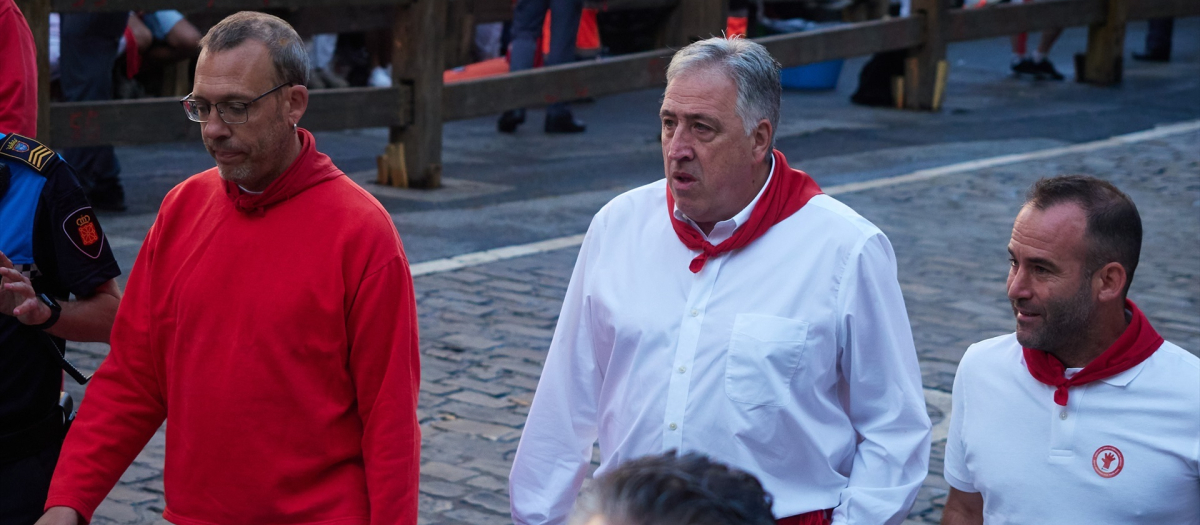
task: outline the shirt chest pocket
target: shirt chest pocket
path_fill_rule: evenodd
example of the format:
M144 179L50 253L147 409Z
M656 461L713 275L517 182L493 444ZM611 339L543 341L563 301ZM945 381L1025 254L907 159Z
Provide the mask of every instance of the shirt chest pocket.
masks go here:
M726 360L725 389L728 398L736 402L758 405L781 406L787 403L790 398L790 382L799 368L804 351L809 323L791 319L755 314L738 314L735 319Z

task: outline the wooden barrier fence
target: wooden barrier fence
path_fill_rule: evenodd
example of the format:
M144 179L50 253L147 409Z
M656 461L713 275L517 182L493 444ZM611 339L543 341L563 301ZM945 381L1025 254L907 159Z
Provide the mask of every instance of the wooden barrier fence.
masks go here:
M621 0L624 5L674 7L657 39L664 47L653 51L537 69L443 85L441 72L457 53L447 47L447 25L462 28L511 16L511 0L335 0L290 0L17 0L33 31L39 54L39 138L57 148L102 144L126 145L199 139L199 127L187 122L174 98L60 103L49 103L48 20L49 12L110 11L176 9L201 16L247 9L289 10L293 24L304 34L393 27L393 87L331 89L312 92L304 127L315 131L389 126L389 145L379 161L380 184L433 189L441 184L442 122L496 114L509 109L663 86L672 49L723 30L725 21L725 0ZM974 9L948 9L948 0L913 0L911 17L864 22L811 31L756 39L785 67L896 50L908 50L903 87L903 107L918 110L938 110L946 72L945 57L947 43L990 38L1057 27L1089 26L1087 52L1077 57L1078 80L1103 86L1120 82L1126 21L1162 17L1200 16L1200 0L1047 0Z

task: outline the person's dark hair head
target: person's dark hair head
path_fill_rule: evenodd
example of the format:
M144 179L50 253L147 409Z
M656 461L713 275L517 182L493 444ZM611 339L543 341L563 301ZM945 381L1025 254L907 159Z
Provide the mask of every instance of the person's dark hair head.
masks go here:
M703 455L691 453L680 456L673 450L661 455L649 456L627 462L596 480L594 485L581 497L570 521L572 525L583 525L598 515L609 525L774 525L774 519L771 512L772 498L753 475L712 461Z
M1094 177L1082 175L1066 175L1038 180L1028 192L1026 205L1039 210L1044 210L1060 204L1071 203L1078 205L1087 217L1086 232L1088 251L1084 270L1090 275L1110 262L1117 262L1124 267L1127 279L1123 293L1127 293L1139 260L1143 232L1139 213L1133 201L1111 183Z
M211 53L225 51L237 47L249 39L263 43L267 48L275 70L278 83L291 83L297 85L307 85L309 61L303 41L287 22L273 15L250 11L244 11L230 15L211 28L200 42L200 50Z

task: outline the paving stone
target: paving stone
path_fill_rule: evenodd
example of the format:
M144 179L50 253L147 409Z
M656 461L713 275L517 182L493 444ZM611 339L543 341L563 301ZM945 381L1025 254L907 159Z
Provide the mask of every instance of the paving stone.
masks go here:
M446 498L459 498L467 492L467 488L459 484L436 480L431 480L423 479L420 483L419 488L420 492L439 497Z
M507 482L487 475L481 475L465 481L467 484L471 486L497 492L507 491Z
M455 400L478 405L490 408L503 408L513 405L512 401L502 398L497 398L471 391L464 391L450 395L450 398Z
M433 427L452 432L459 432L476 435L495 441L510 440L516 439L520 436L520 432L509 427L475 421L464 419L456 419L447 421L436 421L431 424Z
M507 496L488 491L482 491L471 494L463 499L467 502L479 506L501 515L508 514L510 511L509 500Z
M466 334L455 334L441 339L441 342L451 347L467 351L475 351L488 350L502 345L502 342L474 335Z
M495 396L506 394L512 390L511 386L506 385L498 382L489 382L481 381L467 377L456 377L446 381L446 383Z
M431 461L421 465L420 470L422 475L435 477L450 482L457 482L477 475L476 472L445 463Z

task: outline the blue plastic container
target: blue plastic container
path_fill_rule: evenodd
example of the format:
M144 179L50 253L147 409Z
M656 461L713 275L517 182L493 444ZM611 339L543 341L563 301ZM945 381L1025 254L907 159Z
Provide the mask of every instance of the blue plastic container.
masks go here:
M831 90L835 88L843 66L844 60L832 60L823 62L788 68L781 70L781 82L783 87L788 89L809 90Z

